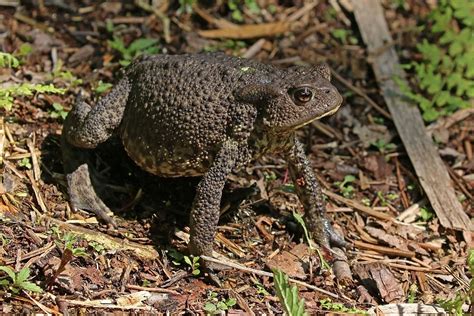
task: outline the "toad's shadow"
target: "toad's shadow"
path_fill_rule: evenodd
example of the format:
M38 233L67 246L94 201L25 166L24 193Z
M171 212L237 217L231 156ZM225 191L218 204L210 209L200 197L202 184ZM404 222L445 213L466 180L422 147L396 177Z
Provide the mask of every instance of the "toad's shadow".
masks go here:
M95 150L88 150L91 164L105 181L105 190L96 190L97 194L114 213L117 217L128 220L151 220L150 237L155 236L158 230L160 235L164 234L168 235L176 226L183 227L188 224L189 213L195 193L199 178L163 178L152 175L142 170L129 158L118 139L113 138L100 145ZM56 184L62 192L67 193L65 178L62 182L53 178L52 174L64 174L60 144L60 137L49 135L42 144L42 162L47 172L42 172L42 180L46 183Z
M150 221L150 230L147 235L153 240L155 245L163 243L163 237L172 236L176 226L182 228L188 224L189 214L196 191L196 187L199 182L200 177L174 178L166 178L155 176L140 169L128 156L118 138L112 138L93 150L88 150L91 164L104 180L102 184L106 184L106 190L96 190L97 194L114 213L118 217L130 221ZM42 181L56 185L62 192L67 193L65 178L62 182L53 178L52 174L64 174L59 136L49 135L42 144L42 162L47 172L42 172ZM231 209L236 209L242 200L255 193L255 187L237 189L233 191L225 190L223 197L223 203L231 204ZM221 221L227 221L226 216Z

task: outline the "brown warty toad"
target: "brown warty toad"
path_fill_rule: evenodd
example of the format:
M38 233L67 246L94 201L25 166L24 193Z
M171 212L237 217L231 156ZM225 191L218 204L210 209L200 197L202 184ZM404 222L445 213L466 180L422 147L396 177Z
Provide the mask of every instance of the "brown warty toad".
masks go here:
M326 66L279 68L247 59L228 56L220 53L209 54L163 55L145 57L136 61L126 68L123 76L108 94L93 107L79 99L65 121L63 130L62 149L72 209L89 209L106 221L111 221L108 215L109 209L94 191L92 167L83 158L84 149L93 148L109 139L114 134L119 136L128 154L137 165L150 173L163 177L202 176L193 202L190 219L191 234L190 252L195 255L211 255L213 242L218 220L222 191L228 175L232 172L264 154L281 152L285 155L296 191L305 209L305 221L315 240L323 246L329 247L330 243L342 246L346 242L333 231L327 218L321 190L301 143L295 136L295 130L315 120L334 113L341 105L342 97L330 82L330 69Z

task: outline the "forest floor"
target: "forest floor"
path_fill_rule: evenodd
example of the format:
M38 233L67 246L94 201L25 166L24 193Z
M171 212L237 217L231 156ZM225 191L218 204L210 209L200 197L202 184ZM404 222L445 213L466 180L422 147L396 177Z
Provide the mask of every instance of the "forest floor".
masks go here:
M406 152L388 113L369 64L369 58L352 13L334 1L245 1L245 5L231 6L238 1L209 3L194 8L184 5L193 1L156 1L155 7L143 1L102 2L84 1L26 1L21 6L14 0L10 6L0 6L0 48L20 59L20 66L0 69L2 88L12 83L49 84L64 89L63 93L34 93L29 96L15 97L11 106L0 108L1 179L0 186L0 283L0 312L66 314L115 312L203 314L228 310L229 315L278 315L282 313L272 277L258 272L278 268L300 282L299 293L309 314L366 310L377 305L413 302L431 304L443 301L456 302L456 294L468 292L470 274L467 263L469 233L445 229L440 224L424 195ZM60 138L63 120L80 90L92 104L109 90L121 68L141 53L179 54L204 51L219 51L285 67L325 62L333 68L333 81L346 100L338 112L298 131L326 196L328 215L336 230L355 246L345 251L353 276L340 280L312 253L293 214L304 212L288 176L285 161L279 155L263 157L230 178L222 204L225 211L220 219L214 249L228 259L255 270L232 268L219 272L220 286L209 281L188 255L188 214L198 179L159 179L139 170L121 149L106 143L94 152L99 170L110 180L109 187L114 197L110 202L118 227L109 227L89 212L70 210L61 159ZM473 115L457 120L447 128L439 124L431 130L436 135L439 152L448 169L465 212L473 218L474 164L472 145L474 138L474 119ZM402 60L416 59L415 45L423 38L416 27L431 10L428 4L412 0L403 6L391 1L384 1L385 16ZM249 38L233 38L224 32L236 24L257 24L275 23L266 28L249 27L246 31ZM10 269L15 271L16 283L8 279ZM245 189L253 184L259 189L251 194ZM375 212L371 214L362 211L365 206Z

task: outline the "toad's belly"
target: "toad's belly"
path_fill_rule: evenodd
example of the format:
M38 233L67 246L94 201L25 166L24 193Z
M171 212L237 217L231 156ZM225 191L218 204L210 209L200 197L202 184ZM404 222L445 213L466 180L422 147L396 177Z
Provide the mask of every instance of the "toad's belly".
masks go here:
M140 167L144 170L152 174L164 177L187 177L202 176L209 168L212 159L211 155L203 151L192 151L191 146L186 148L179 145L171 147L146 145L139 139L123 137L122 142L127 153L132 160Z

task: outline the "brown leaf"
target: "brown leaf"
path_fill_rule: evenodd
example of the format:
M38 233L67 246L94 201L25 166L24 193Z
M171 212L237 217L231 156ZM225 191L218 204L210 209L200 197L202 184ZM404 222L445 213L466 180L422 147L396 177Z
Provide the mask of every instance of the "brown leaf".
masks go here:
M309 248L304 244L299 244L292 249L291 252L283 251L267 261L266 264L268 268L273 269L277 269L281 270L291 277L292 277L304 280L307 278L307 274L306 274L303 266L308 264L309 256L310 255Z

